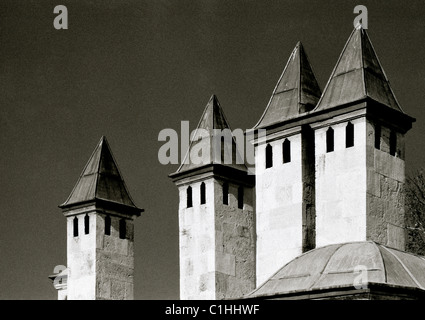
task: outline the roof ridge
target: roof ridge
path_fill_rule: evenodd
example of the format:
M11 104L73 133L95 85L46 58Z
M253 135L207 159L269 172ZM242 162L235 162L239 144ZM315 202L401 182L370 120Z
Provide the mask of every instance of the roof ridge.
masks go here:
M384 282L387 283L388 277L387 271L385 263L385 260L380 249L381 244L372 240L369 240L369 242L373 243L375 248L377 251L381 260L382 266L383 266L384 276Z
M112 150L109 145L109 143L106 138L106 136L103 136L103 142L107 148L109 153L116 168L118 172L119 179L122 184L124 188L125 194L130 200L133 205L135 206L134 201L128 189L123 176L120 169ZM100 164L102 160L100 157L99 162L99 170L100 168ZM123 196L123 190L120 190L121 196ZM98 175L100 176L101 174L99 171Z
M364 51L364 40L362 35L360 35L360 44L361 62L361 67L364 71L365 67L364 58L364 54L363 49ZM368 92L366 84L365 73L366 72L362 72L361 75L362 75L362 79L363 89L366 97L368 96ZM356 29L361 30L358 32L365 32L360 23L360 26Z
M377 54L373 44L369 37L368 32L365 32L367 31L363 29L364 31L365 37L367 37L368 41L371 46L374 53L381 71L383 71L382 72L387 83L391 93L398 107L402 113L405 113L398 100L392 88L389 78L388 78L384 69L380 61L378 54Z
M334 66L330 76L324 88L321 96L316 106L312 111L316 111L316 109L318 109L321 103L330 83L333 78L334 74L336 70L346 49L350 40L354 33L354 32L358 29L354 28L351 33L342 50L335 65Z
M310 112L316 105L322 93L309 59L302 43L299 40L291 53L279 78L275 86L267 105L258 122L255 124L254 129L265 128L271 125L284 122L297 117L302 114ZM299 90L296 92L292 91Z
M100 164L102 160L102 149L104 146L104 142L106 138L103 134L102 136L99 143L97 148L96 147L94 151L95 153L98 147L99 148L100 147L101 148L99 157L97 165L97 169L95 170L96 180L94 193L94 197L95 199L97 198L97 194L99 182L100 175L99 172L100 168ZM88 164L90 161L90 160L86 163Z
M274 95L285 73L290 62L292 56L296 50L297 49L297 45L292 51L289 57L281 74L273 90L267 105L262 115L259 120L254 126L253 128L257 128L262 121L266 114L269 108Z
M90 160L94 155L97 150L98 147L102 141L102 140L105 136L104 137L103 134L101 138L97 144L96 148L92 151L88 161L86 163L83 169L80 174L78 179L73 188L71 192L64 203L58 206L60 207L66 204L70 199L74 193L75 190L81 178L82 177L84 176L84 172L85 172L89 164ZM97 174L95 173L94 173L92 174ZM95 193L96 195L96 192Z
M382 246L385 250L391 254L401 265L403 268L411 278L417 286L421 289L425 290L425 289L407 267L399 257L389 250L389 248Z
M180 172L180 171L186 162L188 155L190 160L190 151L194 142L194 141L190 135L190 132L189 135L189 145L182 162L176 171L176 172ZM199 120L196 128L194 132L193 133L193 139L197 134L198 130L206 112L209 104L215 95L216 94L212 94L206 106L205 106L201 116Z

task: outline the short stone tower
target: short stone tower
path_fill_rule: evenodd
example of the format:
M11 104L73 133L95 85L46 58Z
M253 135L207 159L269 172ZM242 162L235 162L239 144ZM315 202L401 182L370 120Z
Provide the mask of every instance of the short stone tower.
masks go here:
M134 229L133 221L143 210L136 207L130 196L114 159L106 138L102 137L90 158L69 197L60 207L67 220L67 257L68 269L66 294L61 293L60 298L69 300L120 299L133 299L133 280L134 262L133 251Z
M293 123L295 119L312 110L316 105L322 94L302 44L299 42L294 49L275 88L268 104L262 116L254 129L266 129L266 138L259 138L254 141L255 151L256 195L257 251L257 285L268 279L278 268L302 253L315 247L314 178L314 139L313 132L309 126L302 123Z
M179 189L180 291L180 299L213 299L236 298L248 293L255 288L255 240L254 193L254 176L247 174L247 167L240 161L234 138L217 98L213 94L206 107L195 133L191 138L185 161L171 177Z
M311 125L315 132L316 150L316 212L317 216L316 231L318 246L342 242L371 240L401 250L405 250L404 197L405 165L404 160L404 135L411 127L414 119L404 113L396 99L366 31L360 25L354 29L343 50L314 112L322 118Z

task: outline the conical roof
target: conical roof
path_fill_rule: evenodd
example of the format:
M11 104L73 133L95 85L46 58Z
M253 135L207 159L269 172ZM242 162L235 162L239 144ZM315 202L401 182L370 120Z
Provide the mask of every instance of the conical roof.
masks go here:
M176 172L179 173L201 167L210 164L218 164L246 171L247 169L241 156L237 148L234 137L231 134L231 129L218 100L214 93L209 100L205 108L194 134L190 139L190 144L183 162ZM224 144L221 139L220 133L224 133ZM220 149L216 148L219 142ZM208 152L201 152L208 149ZM226 159L232 159L228 162ZM231 143L227 143L230 139ZM196 155L196 162L194 159Z
M79 178L71 193L66 201L59 207L65 208L77 205L83 203L96 200L101 200L134 208L143 211L136 207L127 189L124 181L117 166L106 138L103 136L96 147Z
M262 116L254 128L263 128L273 124L279 123L296 117L300 114L310 111L315 107L321 95L321 91L316 79L310 63L301 42L298 42L291 54L289 59L277 83L267 106Z
M395 97L387 78L365 29L359 24L352 32L342 52L326 86L322 96L317 106L314 111L319 111L354 102L359 102L366 99L370 99L397 111L403 112Z

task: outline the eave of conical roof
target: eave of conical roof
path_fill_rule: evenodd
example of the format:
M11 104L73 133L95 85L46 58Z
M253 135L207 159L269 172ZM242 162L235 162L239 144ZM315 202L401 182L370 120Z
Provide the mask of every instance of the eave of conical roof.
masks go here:
M213 94L209 100L204 110L195 132L190 138L190 143L183 162L178 169L175 174L203 167L210 164L219 164L241 170L246 171L247 169L237 147L234 137L231 136L231 144L227 143L221 143L213 139L221 132L226 132L231 135L231 128L225 116L221 106L215 94ZM192 161L191 157L194 153L191 152L196 148L196 156L199 150L209 150L209 154L201 154L202 161ZM218 152L215 152L215 142L220 143L221 148ZM231 163L226 163L221 160L226 160L231 154Z
M321 91L308 58L301 42L298 42L291 54L283 71L276 85L266 108L255 128L263 128L295 118L299 115L312 110L316 105L321 95Z
M342 51L331 75L327 83L321 98L314 111L320 111L347 104L364 101L368 99L400 112L403 112L392 90L387 77L380 63L366 30L359 24L352 32Z
M124 181L121 175L106 138L103 136L100 140L83 170L77 182L67 200L59 207L64 209L80 205L87 202L99 200L129 207L141 212L143 210L136 207L128 191Z

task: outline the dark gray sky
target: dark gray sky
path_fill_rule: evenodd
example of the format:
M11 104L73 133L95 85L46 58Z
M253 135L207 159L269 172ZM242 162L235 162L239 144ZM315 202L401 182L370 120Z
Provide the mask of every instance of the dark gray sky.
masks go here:
M178 238L178 193L168 174L175 171L176 165L162 166L157 159L158 148L164 143L157 141L158 133L166 127L180 131L180 121L188 120L194 129L211 94L217 95L232 128L250 129L260 117L291 52L299 39L303 43L322 90L353 27L354 7L359 4L366 5L369 12L369 35L402 108L417 120L407 137L407 164L409 171L424 166L425 115L423 111L425 99L425 7L422 0L398 1L344 1L188 0L87 0L59 1L1 0L0 5L0 127L0 299L56 299L56 293L47 277L56 265L66 265L66 232L65 219L57 206L65 201L101 136L106 135L133 199L145 211L135 224L135 299L179 299ZM69 13L69 30L53 29L53 8L60 4L67 6Z

